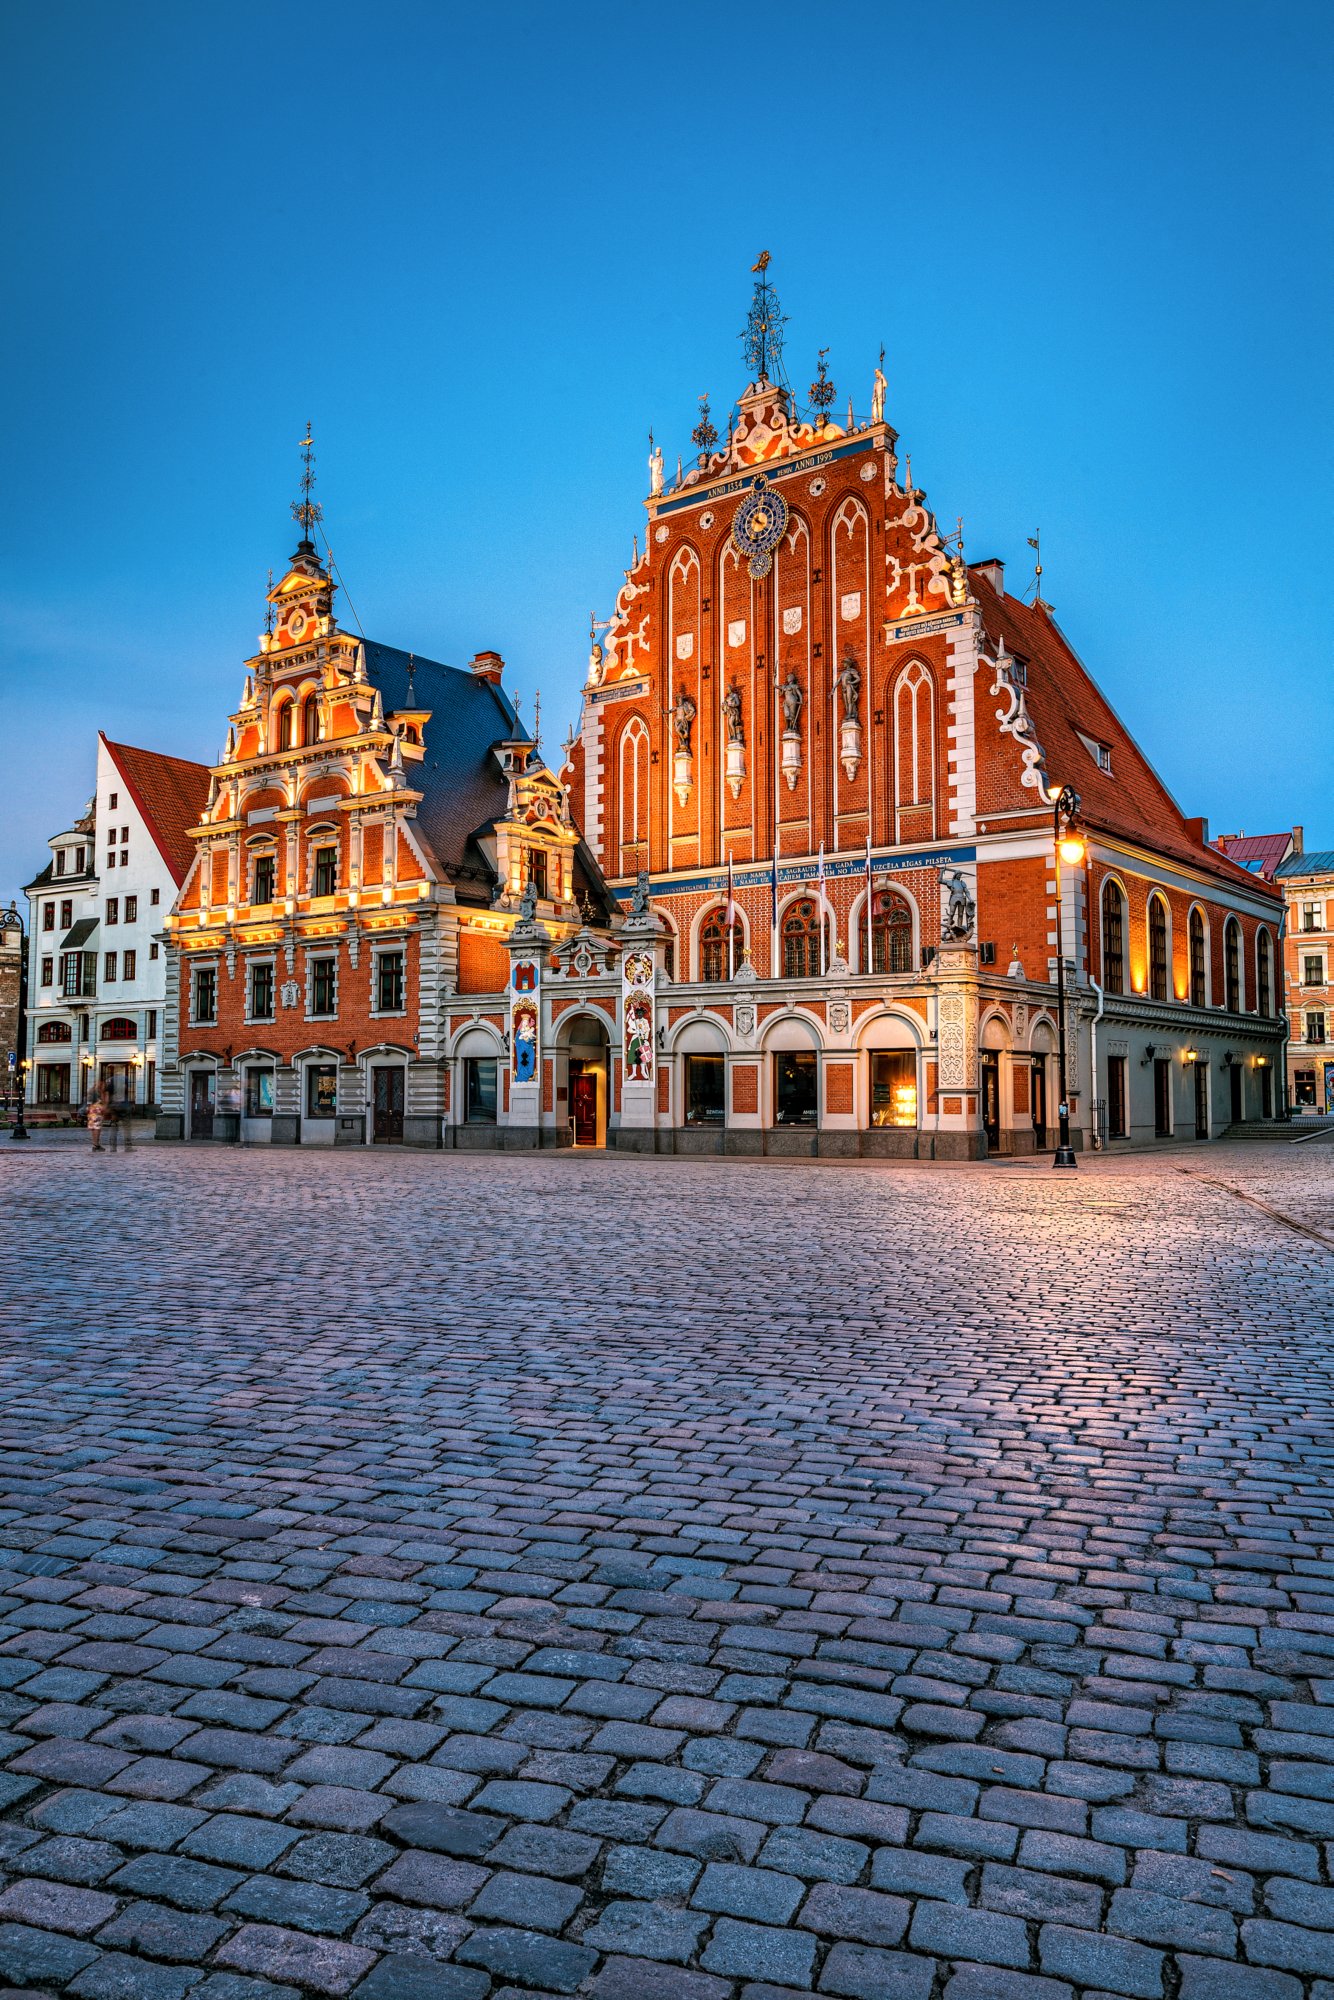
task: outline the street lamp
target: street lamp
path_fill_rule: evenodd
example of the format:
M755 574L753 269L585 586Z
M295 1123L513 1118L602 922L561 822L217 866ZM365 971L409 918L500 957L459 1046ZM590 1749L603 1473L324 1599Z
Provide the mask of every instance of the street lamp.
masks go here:
M18 1105L11 1136L13 1141L25 1141L30 1137L24 1118L26 1087L26 1047L28 968L27 939L23 918L14 901L8 910L0 911L0 933L15 929L19 932L19 976L15 1040L15 1070L18 1087Z
M1071 1146L1067 1079L1067 1055L1061 864L1063 860L1072 868L1081 865L1085 859L1086 845L1079 820L1080 798L1071 787L1065 786L1054 798L1053 830L1055 853L1059 1097L1058 1116L1058 1143L1052 1165L1058 1169L1077 1169L1077 1159Z

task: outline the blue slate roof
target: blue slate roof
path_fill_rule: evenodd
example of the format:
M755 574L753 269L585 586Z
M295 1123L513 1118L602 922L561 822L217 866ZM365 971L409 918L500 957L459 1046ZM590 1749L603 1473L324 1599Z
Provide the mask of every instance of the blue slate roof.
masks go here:
M1292 854L1279 864L1275 871L1276 877L1293 877L1323 875L1334 875L1334 849L1307 853Z

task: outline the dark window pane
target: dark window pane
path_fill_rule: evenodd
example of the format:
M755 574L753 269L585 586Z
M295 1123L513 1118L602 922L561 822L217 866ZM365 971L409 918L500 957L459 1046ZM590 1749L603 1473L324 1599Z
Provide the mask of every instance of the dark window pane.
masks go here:
M725 1058L720 1054L689 1054L685 1059L686 1124L725 1123Z
M332 1118L336 1111L336 1084L337 1074L335 1065L312 1065L306 1069L306 1115L311 1118Z
M465 1122L492 1124L496 1123L497 1089L497 1060L489 1058L465 1058Z
M778 1125L805 1124L814 1125L817 1121L818 1094L817 1075L817 1059L814 1053L782 1051L774 1054L774 1123Z

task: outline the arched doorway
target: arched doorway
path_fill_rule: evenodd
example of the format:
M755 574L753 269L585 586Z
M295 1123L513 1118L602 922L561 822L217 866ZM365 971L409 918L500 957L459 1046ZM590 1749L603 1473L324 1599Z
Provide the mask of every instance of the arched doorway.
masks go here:
M993 1014L983 1026L980 1059L980 1121L986 1138L989 1155L998 1155L1002 1150L1002 1130L1010 1123L1004 1103L1004 1088L1009 1079L1003 1072L1005 1051L1009 1048L1009 1037L1002 1020Z
M1039 1023L1033 1031L1030 1044L1031 1064L1030 1101L1034 1148L1039 1152L1045 1151L1052 1142L1054 1131L1050 1090L1054 1034L1045 1021Z
M558 1032L555 1083L557 1123L565 1116L570 1143L579 1148L605 1147L610 1106L610 1038L607 1024L594 1015L582 1011L562 1023Z

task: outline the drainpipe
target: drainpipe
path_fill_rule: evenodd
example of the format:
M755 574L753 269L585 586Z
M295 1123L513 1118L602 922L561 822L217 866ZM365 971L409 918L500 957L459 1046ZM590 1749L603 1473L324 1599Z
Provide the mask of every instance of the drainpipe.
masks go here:
M1096 1104L1097 1072L1097 1043L1098 1025L1103 1016L1105 1003L1105 991L1089 973L1089 981L1098 997L1097 1009L1091 1023L1090 1081L1091 1085L1090 1100L1091 1110ZM1095 1129L1091 1134L1092 1150L1102 1150L1102 1138Z

